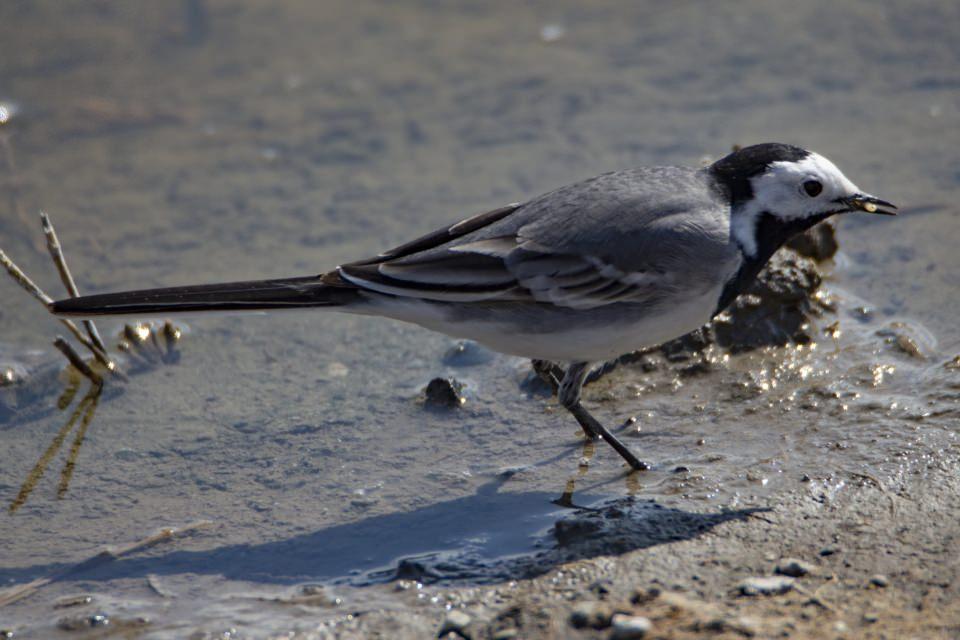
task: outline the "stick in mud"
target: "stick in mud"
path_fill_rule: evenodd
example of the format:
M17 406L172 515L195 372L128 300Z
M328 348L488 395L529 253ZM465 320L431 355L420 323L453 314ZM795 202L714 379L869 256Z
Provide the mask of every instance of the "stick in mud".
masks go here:
M80 357L69 343L61 336L57 336L54 342L54 346L63 353L68 360L81 374L90 379L93 384L98 387L102 387L103 383L102 377L91 369L87 363Z
M146 347L147 342L151 333L148 326L143 324L133 325L129 324L125 324L123 328L123 335L132 348L139 345L138 355L151 364L156 364L158 361L158 355L161 359L163 355L158 346L156 354Z
M40 212L42 227L46 240L48 250L59 272L61 280L71 297L79 297L79 291L67 264L56 232L46 212ZM83 325L92 343L106 354L107 349L95 325L92 320L81 320Z
M50 576L38 579L0 591L0 608L29 596L37 590L56 581L100 566L104 564L164 543L170 542L204 528L212 526L212 521L198 521L178 528L172 527L162 529L155 534L113 550L106 550L86 560Z
M37 285L0 249L0 263L14 280L20 286L43 304L48 309L53 302L52 298ZM107 354L99 349L70 319L59 318L60 323L66 327L77 340L86 347L101 364L115 375L125 380L126 376L110 360Z

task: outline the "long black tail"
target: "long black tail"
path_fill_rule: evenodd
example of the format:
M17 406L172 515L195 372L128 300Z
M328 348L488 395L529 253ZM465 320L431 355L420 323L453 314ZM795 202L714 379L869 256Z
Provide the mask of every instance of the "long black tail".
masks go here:
M342 306L358 299L356 289L325 284L318 275L303 277L174 287L101 294L59 300L50 305L50 310L57 315L82 316L138 314L174 314L182 312L211 311L237 311L315 307Z

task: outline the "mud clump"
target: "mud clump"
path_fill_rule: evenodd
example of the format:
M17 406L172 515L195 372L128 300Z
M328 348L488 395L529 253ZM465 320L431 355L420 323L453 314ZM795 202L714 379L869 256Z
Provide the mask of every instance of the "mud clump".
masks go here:
M806 344L814 340L810 329L814 321L836 311L835 303L820 287L823 280L821 264L834 256L838 248L834 225L824 222L795 238L775 254L747 290L703 328L654 348L628 355L626 361L642 360L643 356L659 352L669 363L692 361L713 344L730 353L740 353L766 347L778 347L790 344Z
M750 288L709 324L710 340L731 353L737 353L769 346L783 346L787 344L807 344L813 340L810 330L812 320L834 310L832 302L820 292L822 277L815 261L789 252L781 252L774 257Z
M836 237L836 228L832 221L825 221L794 237L786 243L786 247L799 255L821 262L832 259L840 247Z
M424 407L428 409L439 410L449 410L461 407L465 402L465 398L463 394L464 384L453 378L445 378L437 377L430 381L424 390Z

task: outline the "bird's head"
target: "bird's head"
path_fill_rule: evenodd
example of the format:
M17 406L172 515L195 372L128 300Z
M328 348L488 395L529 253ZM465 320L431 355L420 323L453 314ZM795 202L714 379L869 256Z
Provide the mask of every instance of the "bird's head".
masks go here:
M762 215L768 215L788 226L802 228L835 214L859 211L875 214L896 215L893 204L861 190L828 159L814 152L790 145L775 143L765 143L739 149L711 165L708 170L730 197L735 215L744 224L754 224Z

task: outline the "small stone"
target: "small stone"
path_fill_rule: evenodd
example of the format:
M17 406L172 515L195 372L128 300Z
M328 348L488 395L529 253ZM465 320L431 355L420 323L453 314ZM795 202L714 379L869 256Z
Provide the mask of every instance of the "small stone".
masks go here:
M101 614L96 614L88 616L80 616L61 619L57 624L58 628L65 631L77 631L92 628L107 626L110 622L108 616Z
M792 590L794 586L794 579L789 577L751 577L741 582L738 586L739 594L746 596L771 595L777 595L786 593Z
M424 578L432 575L430 571L425 564L410 559L404 558L398 563L395 575L396 579L412 581L422 583Z
M472 619L468 614L460 610L455 609L448 612L438 635L442 636L449 632L454 632L458 634L466 636L463 632L465 628L469 625Z
M875 623L879 621L879 617L876 613L868 612L863 615L863 621L869 624Z
M714 618L704 623L697 623L696 629L716 633L723 633L730 632L738 634L745 637L754 637L758 631L758 625L753 619L744 617L737 617L735 618Z
M288 599L277 601L307 606L315 606L330 607L339 606L342 602L341 598L333 596L325 586L312 584L302 585L297 594Z
M594 601L585 601L577 604L572 611L570 617L570 624L576 628L584 628L588 627L596 629L602 629L608 627L610 624L612 612L609 606L602 602Z
M781 575L797 578L812 574L816 571L815 566L802 560L791 558L785 558L780 561L775 568L775 573Z
M493 634L492 639L495 640L512 640L519 636L519 630L515 628L511 627L509 628L502 629Z
M870 585L880 588L884 588L889 585L889 581L887 577L881 574L876 574L870 578Z
M88 617L88 622L91 627L96 627L105 626L109 625L109 618L104 614L96 614Z
M825 547L818 552L821 557L826 557L831 556L838 553L839 549L832 547Z
M607 579L603 579L592 582L588 587L588 590L597 597L602 598L610 593L610 590L612 585L612 581Z
M441 378L437 377L430 381L424 390L425 398L425 406L434 409L450 409L457 408L463 405L465 401L462 392L464 385L458 381L452 378Z
M726 621L726 628L745 637L754 637L759 633L757 622L752 618L740 616L730 619Z
M675 591L665 591L653 590L650 595L656 598L665 605L676 612L685 611L696 612L702 608L701 603ZM640 603L640 600L634 599L635 603Z
M640 616L633 616L619 613L612 616L611 621L612 632L610 636L611 640L632 640L642 638L652 629L652 623L648 618Z
M864 323L872 321L875 316L875 310L867 306L858 306L851 311L851 315L859 321Z

